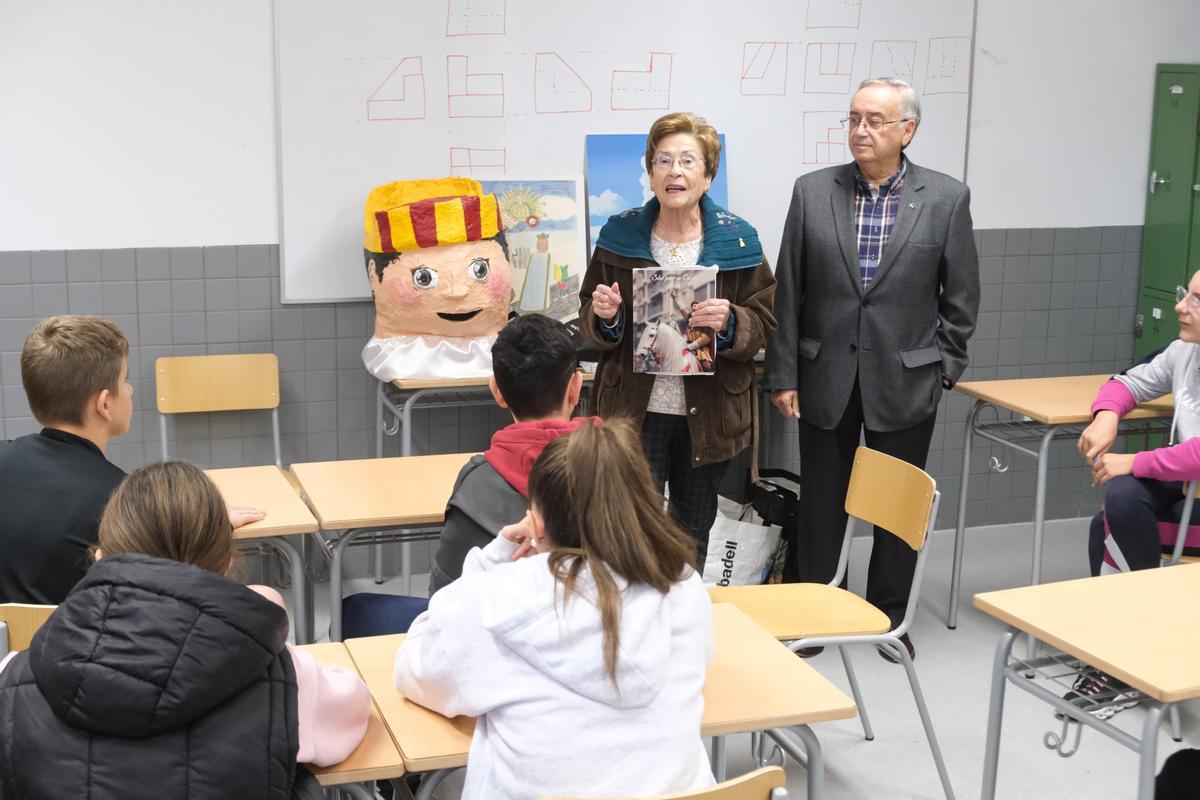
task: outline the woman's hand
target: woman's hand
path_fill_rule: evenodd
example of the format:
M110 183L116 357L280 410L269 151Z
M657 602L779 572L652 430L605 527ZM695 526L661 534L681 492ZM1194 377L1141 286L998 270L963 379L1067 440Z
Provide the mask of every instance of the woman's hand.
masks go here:
M602 320L610 321L615 318L620 308L622 300L618 283L614 282L611 287L603 284L597 285L592 295L592 309L594 314Z
M500 530L499 536L519 546L513 556L511 560L515 561L535 553L537 542L536 527L529 511L527 511L524 517L516 523L505 526Z
M724 330L728 324L731 308L729 300L722 298L711 298L693 304L693 308L688 320L689 327L709 327L719 332Z
M1093 486L1102 486L1116 477L1131 474L1135 457L1135 454L1122 454L1106 453L1096 458L1092 463L1093 479Z
M1119 416L1114 412L1106 410L1098 411L1092 422L1081 434L1077 446L1080 454L1089 464L1094 463L1095 459L1109 452L1115 440L1118 430Z

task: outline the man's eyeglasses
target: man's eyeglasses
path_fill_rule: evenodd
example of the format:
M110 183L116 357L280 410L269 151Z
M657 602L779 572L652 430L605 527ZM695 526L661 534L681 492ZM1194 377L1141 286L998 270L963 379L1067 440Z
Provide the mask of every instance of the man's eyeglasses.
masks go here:
M848 126L851 131L855 130L861 125L865 125L869 131L876 133L880 132L887 125L907 122L910 119L906 118L894 120L885 120L878 118L864 118L858 115L853 114L839 121L844 128Z
M702 160L689 153L684 153L677 157L673 157L666 154L661 154L657 155L652 159L651 163L654 168L665 171L670 170L676 162L683 171L690 172L702 165Z
M1188 288L1181 286L1177 286L1175 292L1176 299L1177 303L1183 302L1186 298L1187 302L1188 310L1192 312L1196 312L1200 311L1200 296L1189 292Z

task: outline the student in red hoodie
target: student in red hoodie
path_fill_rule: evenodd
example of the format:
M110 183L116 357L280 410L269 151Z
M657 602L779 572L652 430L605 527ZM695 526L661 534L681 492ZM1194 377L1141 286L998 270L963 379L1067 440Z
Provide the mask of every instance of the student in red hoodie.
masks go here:
M473 456L461 470L447 506L444 525L431 568L430 595L459 578L465 556L472 547L485 547L496 537L501 527L520 521L527 511L527 479L534 463L548 443L585 423L585 418L570 419L581 392L582 376L577 369L577 354L567 327L543 315L528 315L512 319L500 333L492 347L493 376L488 383L497 403L511 412L515 422L492 435L491 447L480 456Z

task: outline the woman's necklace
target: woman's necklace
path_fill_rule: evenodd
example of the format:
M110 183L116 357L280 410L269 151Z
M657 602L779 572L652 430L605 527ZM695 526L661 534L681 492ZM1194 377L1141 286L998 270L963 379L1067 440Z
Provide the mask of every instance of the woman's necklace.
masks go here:
M670 245L670 257L675 258L680 256L680 243L667 240L661 233L656 230L655 233L661 240ZM696 224L697 235L693 237L687 237L685 234L685 242L682 244L688 244L699 238L702 233L699 224Z

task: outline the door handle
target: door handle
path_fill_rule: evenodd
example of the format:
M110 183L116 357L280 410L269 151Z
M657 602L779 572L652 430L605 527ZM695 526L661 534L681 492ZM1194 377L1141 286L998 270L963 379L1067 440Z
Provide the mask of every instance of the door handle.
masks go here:
M1156 170L1150 173L1149 182L1149 192L1152 196L1156 191L1157 187L1169 183L1171 179L1168 177L1160 178Z

